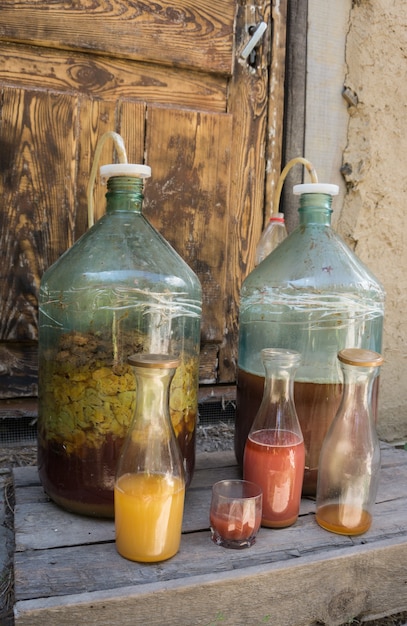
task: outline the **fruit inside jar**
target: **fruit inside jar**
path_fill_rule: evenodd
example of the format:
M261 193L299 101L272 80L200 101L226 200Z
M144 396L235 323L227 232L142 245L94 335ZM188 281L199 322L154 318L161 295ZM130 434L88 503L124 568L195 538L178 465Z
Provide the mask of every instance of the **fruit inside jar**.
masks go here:
M134 412L136 392L136 385L131 367L126 364L115 364L109 339L91 332L86 333L71 331L60 336L57 349L48 359L46 351L42 355L40 389L40 411L38 427L38 462L40 478L45 490L52 500L66 509L81 514L102 517L114 517L114 484L116 463ZM195 459L195 433L197 405L198 356L180 355L181 363L174 377L170 394L170 411L172 423L184 460L187 486L192 479ZM145 351L145 338L133 335L121 346L122 362L125 356Z

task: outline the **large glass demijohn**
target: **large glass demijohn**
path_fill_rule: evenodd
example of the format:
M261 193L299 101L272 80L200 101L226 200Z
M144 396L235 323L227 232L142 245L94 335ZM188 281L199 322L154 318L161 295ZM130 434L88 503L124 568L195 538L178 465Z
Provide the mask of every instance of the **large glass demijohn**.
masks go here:
M182 452L187 485L191 480L194 469L201 311L202 301L200 282L193 271L142 214L143 180L151 174L148 166L118 163L101 167L101 174L107 180L106 213L84 235L45 272L41 281L39 304L39 389L38 459L41 481L48 495L57 503L71 511L94 516L113 516L113 497L116 464L133 415L137 390L134 375L127 357L140 353L170 354L181 361L171 384L170 409L172 424Z
M294 186L294 193L300 195L299 226L247 276L242 285L239 318L239 332L235 450L238 461L242 464L245 442L263 395L264 375L260 351L265 348L284 348L301 352L301 364L296 373L294 388L295 405L303 433L306 451L306 465L302 494L315 495L319 455L324 437L338 407L342 393L342 376L337 358L338 351L345 348L363 348L381 353L385 294L383 287L331 227L332 197L338 193L338 186L316 183ZM378 384L378 377L375 384L373 405L376 412Z

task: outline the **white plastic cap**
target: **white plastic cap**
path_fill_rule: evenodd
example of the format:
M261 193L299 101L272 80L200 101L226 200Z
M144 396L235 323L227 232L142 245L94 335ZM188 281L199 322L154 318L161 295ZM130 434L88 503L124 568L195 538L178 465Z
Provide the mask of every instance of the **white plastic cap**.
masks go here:
M293 191L294 195L300 195L312 193L318 193L325 194L333 196L338 195L339 191L339 186L334 184L320 183L307 183L305 184L298 184L293 187Z
M120 163L116 164L111 164L105 165L100 167L100 173L102 182L106 182L109 178L113 177L122 176L142 178L149 178L151 175L151 167L145 165L139 164Z

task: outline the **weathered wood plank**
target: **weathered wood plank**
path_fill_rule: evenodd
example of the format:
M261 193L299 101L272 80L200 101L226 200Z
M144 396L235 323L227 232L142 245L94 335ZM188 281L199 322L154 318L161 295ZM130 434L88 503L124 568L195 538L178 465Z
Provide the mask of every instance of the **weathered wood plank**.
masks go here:
M50 501L39 484L38 474L35 468L15 468L14 473L15 497L15 517L14 522L16 551L48 549L63 546L114 541L114 521L88 518L79 516L65 511ZM240 476L236 464L223 467L211 468L196 471L191 487L187 490L183 522L183 532L185 533L207 529L209 525L209 508L211 496L211 485L219 479L234 478Z
M165 581L179 578L249 567L253 565L296 558L317 552L323 548L330 550L344 546L352 547L354 544L349 537L337 535L333 537L318 527L312 516L304 516L296 524L282 532L261 528L256 543L250 550L236 551L225 550L211 542L208 521L204 530L182 535L180 552L166 563L144 565L130 562L119 556L112 541L104 543L84 543L84 538L88 530L85 519L83 535L78 536L77 545L54 547L42 550L29 550L25 553L15 552L15 574L16 598L20 599L77 593L113 588L131 584L140 585L150 582ZM100 563L104 558L110 563L111 569L100 568ZM79 555L86 550L86 565ZM52 577L45 576L49 567L52 567Z
M313 622L338 626L357 617L378 617L407 609L407 544L404 538L379 542L372 550L370 544L341 549L328 554L323 550L307 558L249 566L243 570L213 573L148 584L139 587L132 585L107 591L86 592L81 594L17 601L15 608L15 626L41 626L45 623L51 623L55 626L67 626L73 623L85 623L90 625L109 626L119 621L124 626L133 626L135 622L155 626L178 626L183 623L202 625L220 621L227 626L268 623L278 626L306 626ZM104 568L107 561L103 560L98 567ZM48 566L48 573L52 579L52 567ZM114 574L115 567L109 567ZM233 558L232 551L227 552Z
M100 542L114 541L114 521L82 517L65 511L48 500L36 485L28 489L16 489L15 522L15 535L16 551L21 552L32 549L37 550L82 544L87 545ZM197 532L208 529L209 523L208 518L212 484L220 478L233 478L238 476L237 468L230 467L219 471L204 471L207 476L206 481L201 481L201 488L189 488L186 498L183 525L183 533ZM363 541L376 536L398 534L403 525L407 507L407 486L396 496L389 488L392 479L384 481L375 508L375 523L368 535L363 536ZM305 516L315 511L315 502L304 498L301 503L300 516ZM24 496L20 497L19 491L23 491ZM276 546L280 549L278 540Z
M16 550L43 549L72 545L80 543L89 544L102 541L106 542L114 540L113 521L84 518L67 512L50 502L40 486L37 470L33 467L15 468L13 473L15 489L15 516ZM197 467L191 486L187 492L183 524L183 533L208 529L208 516L212 485L218 480L241 477L235 462L233 451L199 454ZM400 523L399 515L394 515L394 508L399 509L404 516L407 500L406 466L388 465L382 468L380 486L376 502L382 505L375 514L375 533L399 533ZM314 512L315 504L313 500L303 498L299 515L303 516ZM401 458L395 449L385 456L406 459L407 453L401 453ZM386 520L382 531L379 524L382 517ZM388 515L393 516L391 520L387 519Z
M49 621L56 626L74 623L80 612L82 623L103 625L119 619L122 624L134 624L134 613L141 623L169 625L181 623L187 606L194 607L188 613L188 624L208 624L217 618L230 625L266 622L277 624L306 624L319 621L334 626L350 619L388 614L407 609L407 592L404 581L407 574L407 532L405 525L407 510L407 452L382 444L383 467L378 499L375 507L372 526L366 534L354 538L326 532L317 525L314 518L314 501L302 500L300 518L295 525L282 530L261 529L256 544L249 550L236 551L220 548L211 542L208 524L208 514L212 482L218 478L238 474L232 451L198 455L196 475L186 498L184 529L179 553L167 562L156 564L139 564L122 559L115 550L113 521L88 519L69 514L41 498L36 468L15 468L14 473L16 502L15 517L16 539L15 568L16 626L32 626ZM161 612L167 601L174 608L173 613ZM146 618L154 605L154 618ZM254 604L241 598L256 597Z
M147 102L159 102L165 105L182 103L186 107L211 111L226 112L227 80L219 75L207 74L203 82L201 73L150 64L73 52L68 55L64 52L58 50L38 47L34 52L33 47L11 43L0 43L0 75L2 85L26 87L27 89L78 92L85 96L113 100L129 98Z
M38 383L38 352L37 343L32 341L22 342L0 342L0 398L1 400L24 396L29 397L34 397L37 395ZM13 310L13 305L9 302L10 310Z
M232 117L227 114L200 113L184 109L168 109L152 106L148 108L148 124L146 140L146 160L152 169L152 177L145 186L144 214L150 221L168 240L182 257L198 273L203 289L202 335L206 341L223 342L226 301L222 296L226 290L227 263L225 251L229 237L228 229L230 208L229 197L232 132ZM178 220L177 227L173 229L174 219ZM182 197L182 206L178 205Z
M59 2L45 3L32 0L3 0L1 10L0 39L34 44L40 46L87 51L131 59L204 70L208 72L231 74L233 58L235 0L179 0L175 3L159 0L153 3L137 2L128 3L121 0L112 0L108 3L81 0L73 3Z
M116 129L117 104L109 100L101 100L88 97L80 97L78 114L80 133L80 138L86 137L86 143L82 138L78 140L78 151L77 194L75 200L76 204L75 219L75 241L88 229L88 187L93 164L96 147L100 139L105 133ZM94 183L93 200L93 208L94 222L105 213L106 203L105 196L107 187L100 183L99 169ZM115 155L113 141L107 141L101 153L99 165L114 162Z
M287 33L285 107L283 167L293 158L300 156L308 157L305 153L305 118L307 63L307 25L308 3L301 0L289 0L287 7ZM291 170L286 179L282 193L282 205L284 209L287 228L290 233L298 223L298 198L292 194L293 185L303 182L303 168L297 166Z
M206 342L200 345L200 362L199 379L202 384L212 385L216 383L217 377L218 356L220 347L218 343L206 343Z
M38 402L36 397L29 397L27 398L15 398L3 400L0 404L0 419L10 418L11 419L29 418L33 420L37 417L38 411Z
M234 382L236 378L238 305L240 298L241 283L254 266L255 249L262 230L264 209L264 180L266 168L266 155L265 151L267 127L268 103L269 68L266 61L270 48L270 39L266 36L261 43L258 56L259 62L253 69L236 56L233 75L229 85L230 99L229 111L233 116L233 141L231 147L231 186L228 237L225 243L228 289L225 324L226 331L219 353L219 382L227 383ZM237 8L237 32L245 32L244 24L258 24L261 20L269 24L271 3L264 0L255 4L245 3Z
M274 37L272 37L269 88L268 119L267 130L266 156L267 162L265 196L265 204L264 227L271 213L278 211L280 207L274 207L275 193L282 167L283 131L280 121L284 116L284 107L286 44L287 0L271 2L271 13Z
M1 304L0 333L3 339L9 341L31 341L37 339L37 294L41 275L49 263L49 254L58 256L65 250L57 247L62 240L68 246L72 244L75 200L76 161L75 156L77 98L71 95L3 88L0 108L2 139L2 162L0 186L2 190L2 210L0 214L0 245L4 262L14 271L5 273L1 285L0 300ZM56 205L61 210L58 214L55 210Z

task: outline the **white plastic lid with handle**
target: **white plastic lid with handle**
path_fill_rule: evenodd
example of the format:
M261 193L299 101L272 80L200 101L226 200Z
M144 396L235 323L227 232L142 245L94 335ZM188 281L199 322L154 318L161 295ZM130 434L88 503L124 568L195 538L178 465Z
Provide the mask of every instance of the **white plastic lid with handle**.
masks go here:
M100 173L102 182L106 182L109 178L114 177L122 176L142 178L149 178L151 175L151 167L146 165L138 164L120 163L115 164L111 164L100 166Z
M301 195L305 194L316 193L325 194L333 196L338 195L339 191L339 186L334 184L322 183L307 183L305 184L298 184L293 187L293 191L294 195Z

